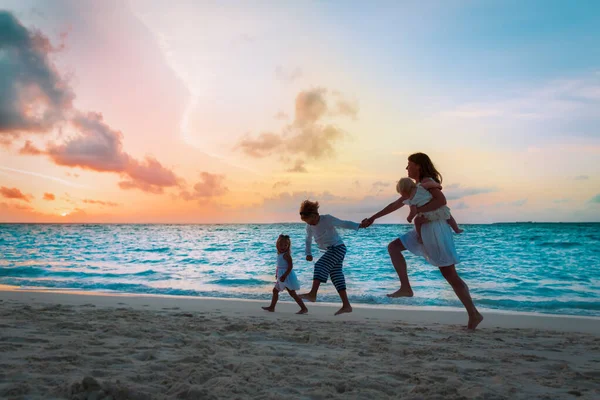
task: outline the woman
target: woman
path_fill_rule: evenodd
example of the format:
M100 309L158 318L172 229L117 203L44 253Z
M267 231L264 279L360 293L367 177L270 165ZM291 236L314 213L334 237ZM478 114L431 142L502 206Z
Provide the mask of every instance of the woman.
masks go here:
M445 220L423 222L421 235L423 243L419 242L417 234L414 229L391 242L388 246L389 255L400 280L400 289L387 296L392 297L413 297L413 292L408 278L406 262L402 254L403 251L408 250L415 255L422 256L431 264L438 267L466 309L469 316L468 329L474 330L481 322L483 318L474 305L467 286L456 272L455 265L459 262L455 247L451 228ZM407 168L408 176L420 184L430 180L441 183L441 176L427 155L423 153L416 153L409 156ZM419 213L433 211L447 204L441 189L429 189L432 196L432 201L416 209ZM403 206L403 198L400 198L369 218L362 221L362 227L369 227L375 220L396 210Z

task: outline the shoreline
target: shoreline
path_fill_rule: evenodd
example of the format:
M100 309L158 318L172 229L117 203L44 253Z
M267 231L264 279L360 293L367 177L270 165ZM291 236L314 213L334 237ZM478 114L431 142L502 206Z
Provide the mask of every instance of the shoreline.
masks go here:
M268 305L268 300L183 296L98 292L58 289L44 289L22 288L14 286L0 285L0 300L9 300L27 303L36 302L79 306L91 303L101 307L121 307L126 306L136 309L160 311L169 308L192 312L203 312L215 310L237 313L242 312L246 315L288 317L293 316L297 306L293 300L279 300L275 314L262 311L261 306ZM415 324L466 325L467 315L463 309L447 307L353 304L353 313L333 317L333 313L341 306L336 303L307 303L309 313L302 317L349 321L366 321L370 320L391 321ZM600 335L600 317L551 314L486 309L479 308L485 319L478 328L534 329L564 332L576 332Z

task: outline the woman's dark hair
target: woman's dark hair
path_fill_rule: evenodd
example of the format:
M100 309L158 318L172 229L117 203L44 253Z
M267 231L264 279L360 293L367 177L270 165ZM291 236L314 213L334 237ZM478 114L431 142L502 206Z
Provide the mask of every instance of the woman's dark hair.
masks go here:
M408 157L408 160L420 166L420 175L419 180L427 177L431 178L435 181L440 184L442 183L442 176L436 169L430 158L426 154L422 153L414 153Z

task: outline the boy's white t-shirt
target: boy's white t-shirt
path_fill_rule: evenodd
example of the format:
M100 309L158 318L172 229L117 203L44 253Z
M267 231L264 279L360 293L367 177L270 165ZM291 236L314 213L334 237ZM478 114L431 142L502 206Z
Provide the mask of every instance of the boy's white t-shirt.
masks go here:
M315 225L306 224L306 248L305 252L307 256L312 255L311 250L312 238L314 237L315 241L320 249L325 250L331 246L335 246L343 244L342 240L335 228L337 227L358 230L360 225L360 224L350 221L341 220L333 216L326 214L320 216L320 221Z

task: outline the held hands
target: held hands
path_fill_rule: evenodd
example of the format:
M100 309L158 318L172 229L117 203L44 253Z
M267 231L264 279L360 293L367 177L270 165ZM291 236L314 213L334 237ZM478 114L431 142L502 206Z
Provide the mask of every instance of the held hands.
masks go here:
M312 255L307 255L306 258L307 261L311 262L313 259Z
M287 278L287 276L288 275L284 274L278 279L282 282L284 282Z
M367 218L363 219L360 225L360 228L366 228L373 224L374 220L371 218Z

